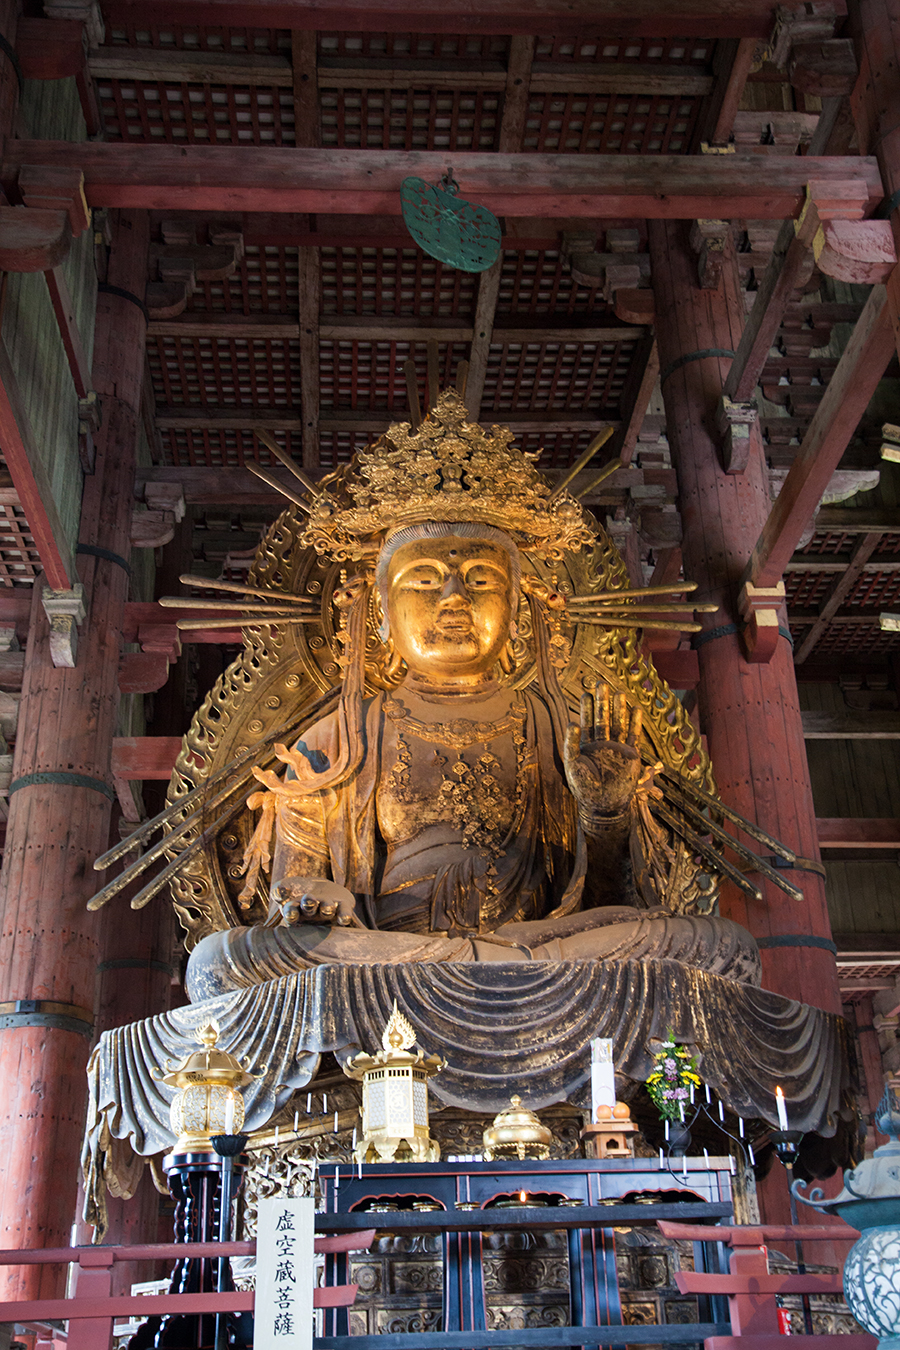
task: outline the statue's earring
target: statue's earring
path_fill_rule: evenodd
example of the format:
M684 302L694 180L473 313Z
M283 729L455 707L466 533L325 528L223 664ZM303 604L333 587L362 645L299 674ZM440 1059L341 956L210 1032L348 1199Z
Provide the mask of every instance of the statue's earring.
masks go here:
M400 674L404 664L403 658L393 645L389 643L389 659L385 669L386 676L388 680L395 680Z
M498 661L503 675L510 675L516 670L516 661L514 651L514 642L518 635L518 627L514 620L510 625L510 637L499 654Z

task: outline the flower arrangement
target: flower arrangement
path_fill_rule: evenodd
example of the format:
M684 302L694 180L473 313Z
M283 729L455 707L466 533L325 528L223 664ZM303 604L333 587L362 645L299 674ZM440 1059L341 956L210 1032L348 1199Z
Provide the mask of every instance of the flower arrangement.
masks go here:
M669 1121L683 1120L685 1106L691 1095L691 1089L701 1086L701 1080L696 1071L696 1058L683 1046L677 1044L671 1027L660 1050L654 1057L654 1067L646 1082L648 1094L660 1113L661 1119Z

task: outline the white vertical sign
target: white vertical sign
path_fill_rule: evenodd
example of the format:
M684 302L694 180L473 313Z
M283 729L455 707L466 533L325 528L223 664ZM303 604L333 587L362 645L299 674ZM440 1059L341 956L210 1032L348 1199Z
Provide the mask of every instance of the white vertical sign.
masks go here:
M613 1108L616 1102L615 1085L615 1073L613 1059L613 1040L605 1038L593 1038L591 1042L591 1075L592 1121L596 1124L598 1107L604 1105Z
M311 1350L313 1335L314 1241L315 1202L312 1197L259 1199L258 1215L254 1349L260 1350Z

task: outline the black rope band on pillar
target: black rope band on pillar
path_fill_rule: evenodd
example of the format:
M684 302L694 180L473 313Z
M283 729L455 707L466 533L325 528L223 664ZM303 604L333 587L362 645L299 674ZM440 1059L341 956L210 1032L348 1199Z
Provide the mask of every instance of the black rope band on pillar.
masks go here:
M132 570L130 564L120 555L110 550L97 546L79 543L76 547L76 554L88 555L111 562L123 569L130 577Z
M812 934L793 934L756 939L757 945L760 949L781 948L813 948L825 950L837 956L837 948L833 941Z
M20 789L37 785L59 785L84 788L98 792L113 802L118 800L115 789L104 781L92 776L64 771L45 771L22 776L12 781L8 790L10 796Z
M697 650L709 642L740 633L743 629L743 625L730 624L716 627L694 636L691 643L693 650ZM777 630L779 635L787 641L793 650L794 642L789 630L780 625Z
M45 1000L23 999L0 1003L0 1030L34 1026L47 1027L74 1032L92 1039L94 1032L93 1016L90 1010L79 1006Z
M660 376L660 384L664 383L675 371L688 364L696 361L714 357L727 358L735 358L735 353L732 349L708 348L683 355L670 363L662 372Z
M13 67L17 82L19 95L21 97L23 90L23 77L20 63L16 51L4 36L0 33L0 50L9 60Z
M174 977L176 973L174 966L157 959L149 958L118 958L103 961L98 963L97 970L102 973L108 971L122 969L137 969L158 971L164 973L170 977Z
M738 634L741 630L735 623L716 627L694 636L691 644L693 649L697 650L709 642L728 636Z
M149 314L146 305L138 296L124 288L101 281L98 285L98 293L112 295L124 299L139 308L146 321L149 322Z

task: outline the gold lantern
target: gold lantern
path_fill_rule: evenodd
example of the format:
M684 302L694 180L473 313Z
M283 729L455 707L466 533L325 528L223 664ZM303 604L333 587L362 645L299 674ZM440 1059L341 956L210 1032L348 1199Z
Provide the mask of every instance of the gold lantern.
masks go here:
M382 1050L373 1055L360 1052L344 1065L344 1073L363 1084L362 1117L362 1136L354 1151L357 1162L439 1161L441 1147L429 1137L427 1080L445 1066L446 1061L438 1056L426 1056L421 1049L415 1050L416 1032L408 1020L399 1010L396 1001L382 1038Z
M484 1160L490 1162L496 1159L513 1158L520 1160L531 1158L545 1160L549 1159L552 1133L533 1112L522 1106L521 1098L515 1094L511 1099L510 1106L498 1114L491 1125L483 1133Z
M173 1066L167 1061L165 1075L155 1072L154 1076L167 1085L178 1089L170 1107L170 1126L176 1138L172 1154L214 1152L210 1136L239 1134L244 1122L244 1102L241 1090L255 1079L232 1054L217 1048L219 1029L215 1022L209 1022L196 1035L204 1048L188 1055L181 1064Z

